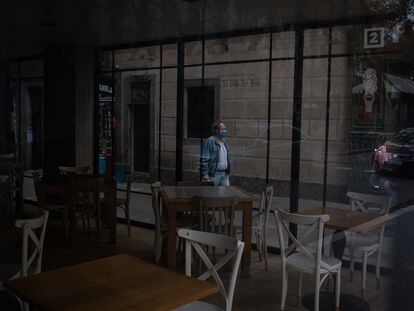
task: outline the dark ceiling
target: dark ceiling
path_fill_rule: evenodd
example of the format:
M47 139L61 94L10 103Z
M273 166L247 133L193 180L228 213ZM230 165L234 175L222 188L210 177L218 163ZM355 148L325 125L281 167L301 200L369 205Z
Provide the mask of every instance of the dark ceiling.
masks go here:
M2 2L0 16L2 44L0 46L0 57L17 57L42 53L45 46L55 44L72 44L98 46L125 44L201 34L206 34L280 25L296 21L305 22L344 19L371 14L366 2L379 2L375 0L282 0L179 0L63 0L14 0Z

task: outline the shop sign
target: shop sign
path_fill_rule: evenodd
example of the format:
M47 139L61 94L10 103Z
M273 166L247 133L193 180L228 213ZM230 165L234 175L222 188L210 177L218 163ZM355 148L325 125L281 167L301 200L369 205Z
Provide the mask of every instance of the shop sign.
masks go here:
M384 41L385 39L384 32L385 34L384 27L378 27L376 28L369 28L364 30L364 47L365 49L378 48L383 48L384 46Z
M222 80L221 83L223 88L245 88L258 87L259 85L259 81L255 79L224 79L226 80Z

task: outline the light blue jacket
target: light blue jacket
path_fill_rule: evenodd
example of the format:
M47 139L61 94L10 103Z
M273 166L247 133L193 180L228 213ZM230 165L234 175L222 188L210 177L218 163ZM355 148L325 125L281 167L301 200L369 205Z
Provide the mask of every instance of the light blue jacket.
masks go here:
M200 168L202 176L208 175L211 176L215 175L218 163L220 146L217 138L214 134L204 141L203 150ZM227 151L227 169L226 171L228 175L230 173L231 157L229 149L227 142L223 139L224 145Z

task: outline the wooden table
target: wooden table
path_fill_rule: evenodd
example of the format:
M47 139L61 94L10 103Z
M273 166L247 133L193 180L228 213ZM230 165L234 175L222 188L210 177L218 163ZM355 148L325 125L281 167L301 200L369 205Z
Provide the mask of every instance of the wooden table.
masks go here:
M381 215L377 213L373 212L368 212L364 213L362 212L352 211L349 209L345 209L330 207L317 207L313 208L307 209L300 211L301 214L310 215L315 215L326 214L330 216L330 220L325 223L325 227L336 230L344 231L347 230L362 233L362 234L367 233L389 221L391 218L386 215Z
M17 296L29 303L29 305L40 310L81 310L169 310L219 292L218 286L214 283L201 281L161 267L126 254L122 254L71 266L62 268L19 279L11 280L4 283L5 288Z
M217 187L195 186L166 186L162 189L168 221L168 238L167 252L168 268L174 270L176 267L176 229L177 212L192 211L191 198L194 196L219 197L233 196L238 197L239 201L236 207L236 211L242 211L243 217L242 239L245 244L241 263L242 271L242 275L247 276L250 274L251 241L252 229L252 209L253 197L241 189L235 186L221 186Z
M116 243L116 220L117 190L116 183L113 181L104 183L103 188L104 196L105 208L103 208L103 215L104 225L109 231L109 237L110 243ZM71 193L71 189L70 185L66 183L60 184L47 184L41 183L39 190L39 206L44 206L47 194L58 194Z

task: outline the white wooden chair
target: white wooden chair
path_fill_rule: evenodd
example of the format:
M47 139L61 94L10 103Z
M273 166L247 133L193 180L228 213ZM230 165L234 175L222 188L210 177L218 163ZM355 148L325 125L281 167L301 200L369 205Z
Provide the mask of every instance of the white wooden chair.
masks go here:
M272 185L267 185L265 189L261 193L258 206L258 212L253 215L252 224L252 230L254 235L256 239L257 247L259 254L259 259L261 262L264 257L265 269L268 270L268 262L267 243L268 231L269 217L271 208L274 189ZM237 224L237 233L238 235L242 233L242 225Z
M133 173L127 173L125 177L127 185L126 192L126 197L118 197L117 200L117 207L119 207L123 210L125 217L127 225L128 231L128 235L131 239L131 234L130 213L130 203L131 191L131 187L135 174Z
M7 279L15 279L28 276L34 274L40 273L42 263L43 247L49 213L48 211L42 211L42 215L40 217L29 219L19 219L15 221L15 227L23 229L22 238L22 246L21 265L15 267L14 274ZM24 310L29 310L28 305L19 300ZM11 271L12 266L7 265L2 268L10 270ZM37 230L40 233L36 233Z
M161 201L161 182L156 182L151 184L152 200L152 206L154 214L155 226L155 232L153 248L153 253L155 260L155 262L159 262L161 255L163 241L166 237L168 232L168 227L166 219L161 216L160 199Z
M217 234L186 229L178 229L178 237L185 239L186 244L185 251L186 265L185 272L187 276L191 277L192 255L193 247L207 268L207 271L197 278L204 281L211 277L212 277L219 287L221 295L225 303L225 308L220 308L219 306L199 301L196 301L173 310L176 311L186 311L195 310L199 311L210 310L224 310L228 311L232 310L233 299L236 282L242 254L244 247L244 243L234 238ZM212 263L203 249L204 246L210 246L216 248L222 248L227 250L227 254L215 264ZM231 272L229 284L227 289L224 287L223 282L218 273L219 270L224 266L234 257L232 272Z
M361 296L363 297L366 286L367 262L368 257L376 253L376 274L377 288L380 289L380 265L383 237L385 229L385 224L370 234L362 235L351 231L348 233L346 247L348 249L350 257L350 274L351 282L353 279L355 256L362 259L362 271ZM388 214L392 203L392 199L386 196L352 192L348 192L347 195L351 202L351 208L353 211L366 212L375 212L380 215L384 215Z
M335 298L336 308L339 311L341 261L336 258L322 255L323 235L324 223L329 220L329 215L302 215L289 213L279 209L275 211L275 215L280 246L282 269L282 283L281 310L284 310L285 306L288 284L288 270L293 270L298 272L299 279L298 304L300 300L302 284L302 273L314 274L315 278L315 292L314 311L319 310L319 293L322 284L329 275L336 274ZM292 224L307 227L297 239L290 229L289 224ZM287 240L292 241L289 246L285 245ZM314 249L309 249L312 245ZM313 240L309 242L309 238Z

